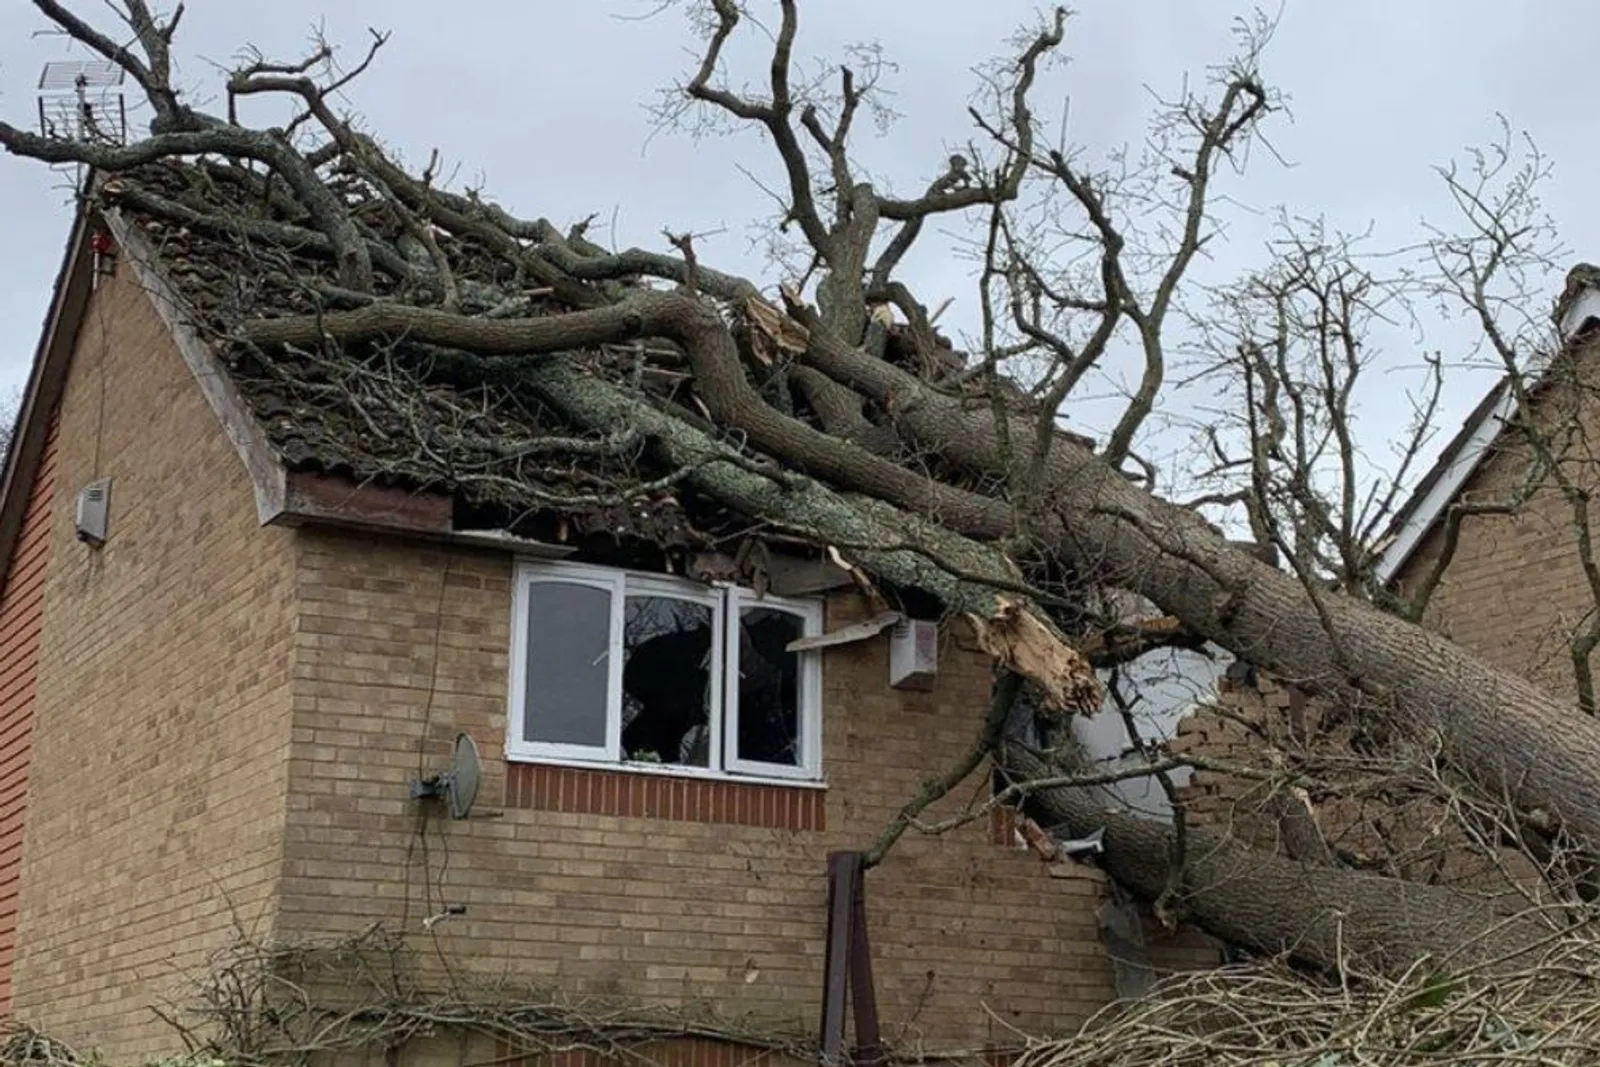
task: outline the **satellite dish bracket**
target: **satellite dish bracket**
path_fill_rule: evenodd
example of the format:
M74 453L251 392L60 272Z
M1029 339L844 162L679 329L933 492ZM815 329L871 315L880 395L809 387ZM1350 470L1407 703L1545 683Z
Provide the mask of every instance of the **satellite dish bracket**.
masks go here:
M462 732L457 735L451 769L420 779L414 779L410 784L410 797L415 800L440 800L446 803L453 819L467 818L475 801L482 778L482 766L476 744L468 733Z

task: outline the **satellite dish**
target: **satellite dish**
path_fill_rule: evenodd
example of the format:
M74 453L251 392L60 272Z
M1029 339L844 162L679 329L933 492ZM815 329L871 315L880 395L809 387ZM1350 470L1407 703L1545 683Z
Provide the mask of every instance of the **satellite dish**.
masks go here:
M476 744L469 734L462 732L457 735L451 768L447 771L413 782L411 792L413 799L439 799L445 801L454 820L467 818L475 801L482 779L482 764Z

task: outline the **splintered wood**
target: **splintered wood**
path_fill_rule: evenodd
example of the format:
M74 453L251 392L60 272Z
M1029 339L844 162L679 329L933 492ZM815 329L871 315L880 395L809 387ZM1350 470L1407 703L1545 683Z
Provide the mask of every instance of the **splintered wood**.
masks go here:
M1000 596L997 609L987 618L971 612L966 616L979 646L999 664L1031 680L1040 686L1045 696L1045 710L1061 714L1072 713L1091 715L1099 712L1103 698L1102 688L1089 660L1070 645L1021 601Z

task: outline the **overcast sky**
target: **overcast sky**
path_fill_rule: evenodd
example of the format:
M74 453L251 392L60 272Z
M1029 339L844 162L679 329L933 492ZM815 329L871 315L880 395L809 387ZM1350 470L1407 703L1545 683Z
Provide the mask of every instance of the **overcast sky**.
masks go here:
M696 41L681 11L641 19L655 5L637 0L483 0L454 6L403 0L278 0L271 4L191 0L179 37L180 82L197 100L214 102L221 66L247 41L278 58L297 54L319 20L332 40L359 49L369 25L394 32L392 41L348 98L387 142L417 162L436 146L460 174L517 212L565 222L596 213L594 237L608 244L661 246L661 228L710 233L698 243L702 259L759 274L763 267L750 224L768 216L769 202L737 164L770 175L770 154L753 134L697 142L682 134L654 132L647 104L693 66ZM1449 220L1449 208L1433 167L1497 136L1496 112L1530 133L1557 165L1545 199L1575 256L1600 256L1600 214L1591 208L1591 173L1600 159L1588 82L1590 8L1573 0L1511 5L1480 0L1350 0L1337 4L1288 0L1263 70L1289 96L1293 116L1269 126L1272 143L1288 167L1258 152L1245 177L1225 182L1230 199L1263 213L1279 205L1356 230L1372 225L1378 242L1394 246L1420 238L1423 219ZM1018 26L1037 19L1036 6L1016 0L805 0L800 51L827 59L852 42L879 41L898 67L889 80L900 119L869 152L877 173L905 188L927 181L970 130L965 115L974 64L1003 51ZM1056 115L1070 102L1071 140L1103 152L1141 139L1153 104L1146 87L1169 93L1231 54L1231 21L1251 8L1218 0L1083 0L1067 31L1071 63L1050 72L1041 85L1040 107ZM0 156L0 389L11 389L26 376L71 215L59 176L31 161ZM17 126L35 126L35 84L44 62L82 54L59 38L34 35L44 24L30 5L13 2L0 7L0 114ZM956 296L949 322L971 323L969 264L942 253L935 240L911 266L927 303ZM1226 274L1263 262L1262 230L1238 225L1207 271ZM1482 376L1459 376L1447 397L1443 442L1487 383ZM1405 407L1379 391L1369 403L1364 432L1373 439L1397 431ZM1416 367L1415 347L1400 342L1382 356L1387 367ZM1436 348L1460 342L1449 329L1427 338ZM106 6L81 0L83 14L102 18Z

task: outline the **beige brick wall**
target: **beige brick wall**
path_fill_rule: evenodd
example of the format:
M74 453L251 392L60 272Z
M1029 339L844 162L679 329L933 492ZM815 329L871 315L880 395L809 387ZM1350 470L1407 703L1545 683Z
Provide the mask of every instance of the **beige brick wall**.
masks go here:
M247 924L269 924L281 849L289 723L288 689L293 560L287 532L260 529L242 466L144 297L125 268L94 296L79 339L62 404L28 814L25 831L15 1003L17 1015L80 1047L101 1046L117 1058L172 1048L172 1039L147 1009L226 936L235 916ZM73 496L97 474L113 476L110 541L97 552L73 538Z
M1547 487L1511 515L1467 516L1462 525L1457 550L1429 604L1427 623L1495 664L1526 676L1561 696L1576 695L1566 637L1595 606L1577 552L1571 505ZM1591 383L1574 385L1572 366L1584 381L1599 372L1600 350L1591 344L1571 365L1564 363L1538 405L1539 424L1547 438L1566 459L1565 468L1577 484L1591 491L1600 485L1596 446L1600 441L1600 402ZM1467 483L1465 500L1505 500L1526 479L1530 461L1526 444L1503 442ZM1398 575L1403 589L1411 590L1437 563L1443 544L1442 523L1432 531ZM1591 520L1600 536L1600 511Z
M1217 701L1185 719L1169 749L1174 754L1193 754L1270 774L1289 766L1305 767L1337 789L1310 793L1278 779L1261 780L1214 770L1197 770L1182 791L1187 813L1195 822L1228 832L1242 844L1298 859L1316 859L1305 843L1320 839L1341 860L1365 870L1415 881L1462 886L1490 893L1511 893L1540 884L1538 874L1526 857L1508 847L1489 851L1465 832L1440 796L1396 781L1394 789L1377 788L1382 764L1354 760L1351 742L1355 725L1347 716L1329 714L1327 705L1264 677L1253 686L1222 682ZM1424 768L1413 767L1417 782L1423 781Z
M702 1005L813 1031L821 993L826 854L867 845L926 776L943 771L971 741L989 693L987 666L960 634L946 633L938 689L922 695L890 691L881 639L826 654L824 832L501 808L511 564L505 554L324 531L261 529L243 467L127 269L94 297L62 402L29 813L25 836L15 1007L20 1018L120 1061L172 1049L172 1036L147 1008L174 994L241 922L262 935L337 936L383 920L464 973L659 1004ZM867 882L877 984L886 1037L905 1048L971 1047L1068 1029L1111 997L1111 970L1095 928L1104 882L1091 867L1054 880L1031 855L992 844L985 819L940 838L909 835ZM471 731L489 760L479 819L419 821L408 781L443 764L456 729ZM111 542L95 551L72 536L72 495L97 474L113 477ZM1195 963L1210 950L1183 937L1152 946L1159 963ZM830 627L861 617L866 607L848 596L829 605ZM978 774L930 818L984 792L988 779ZM425 935L421 921L447 903L469 908Z
M467 913L434 926L438 950L460 971L558 985L568 993L617 995L652 1003L697 1004L813 1029L821 995L826 855L832 849L865 848L925 777L944 770L974 737L990 685L982 658L947 632L937 690L903 694L887 688L886 644L879 640L829 651L825 661L824 761L828 784L824 833L501 807L512 562L505 555L310 530L300 537L294 738L281 922L286 934L316 936L356 931L378 919L401 927L431 951L420 922L445 904L466 904ZM939 838L908 836L868 881L870 923L879 999L886 1034L901 1044L949 1047L1015 1041L1011 1025L1036 1033L1066 1029L1109 999L1112 979L1093 915L1103 892L1097 872L1051 880L1031 855L989 843L986 820ZM472 732L489 765L477 819L421 821L406 792L409 778L444 765L456 729ZM848 596L829 605L830 627L861 617L865 606ZM988 779L976 774L950 803L981 795Z

